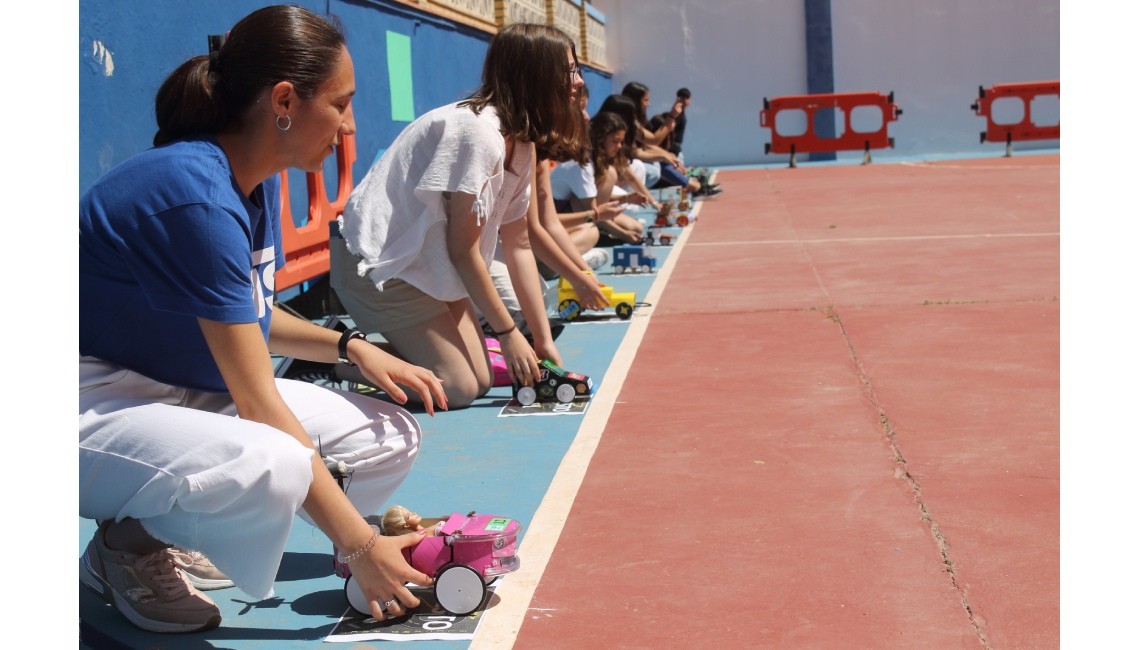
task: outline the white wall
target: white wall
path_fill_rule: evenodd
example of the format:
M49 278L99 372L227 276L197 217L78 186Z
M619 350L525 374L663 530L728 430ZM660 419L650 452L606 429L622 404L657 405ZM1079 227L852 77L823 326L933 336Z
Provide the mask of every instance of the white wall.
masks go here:
M992 154L1005 150L1001 145L978 143L986 121L969 110L980 87L997 83L1059 79L1059 0L833 0L831 5L836 92L892 91L904 114L888 127L896 149L872 152L875 159L925 154L956 153ZM807 93L804 11L802 0L594 0L593 4L607 16L607 51L617 92L628 81L639 81L652 89L650 114L667 110L675 89L685 85L694 92L685 142L685 158L690 164L717 165L784 161L787 156L763 156L770 132L759 127L758 114L765 97ZM1058 120L1058 105L1045 102L1034 108L1040 124ZM1056 141L1017 147L1057 146ZM839 154L841 159L862 157L860 153Z

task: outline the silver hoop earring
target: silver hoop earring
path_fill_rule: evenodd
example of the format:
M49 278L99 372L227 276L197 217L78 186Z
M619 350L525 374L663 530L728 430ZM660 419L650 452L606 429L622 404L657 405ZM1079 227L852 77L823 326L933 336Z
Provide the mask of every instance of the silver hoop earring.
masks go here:
M291 117L288 115L278 115L276 118L276 125L279 130L284 131L288 131L291 126ZM284 117L284 124L281 122Z

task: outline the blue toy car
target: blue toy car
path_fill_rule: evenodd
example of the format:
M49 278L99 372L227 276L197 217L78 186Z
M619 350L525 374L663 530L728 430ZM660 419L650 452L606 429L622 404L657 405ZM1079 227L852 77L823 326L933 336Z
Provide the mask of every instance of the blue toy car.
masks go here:
M652 246L646 245L621 245L613 247L613 273L619 274L629 271L647 273L656 269L657 260L652 250Z

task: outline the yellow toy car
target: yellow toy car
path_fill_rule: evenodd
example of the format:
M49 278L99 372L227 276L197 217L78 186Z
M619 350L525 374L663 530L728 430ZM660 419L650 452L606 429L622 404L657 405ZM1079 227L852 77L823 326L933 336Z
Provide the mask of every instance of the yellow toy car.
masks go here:
M558 314L560 318L569 321L573 321L581 314L582 310L579 298L571 284L564 278L560 278L558 286ZM605 285L601 285L601 289L610 306L614 308L619 319L626 320L631 317L636 300L635 292L627 292L615 293L612 287Z

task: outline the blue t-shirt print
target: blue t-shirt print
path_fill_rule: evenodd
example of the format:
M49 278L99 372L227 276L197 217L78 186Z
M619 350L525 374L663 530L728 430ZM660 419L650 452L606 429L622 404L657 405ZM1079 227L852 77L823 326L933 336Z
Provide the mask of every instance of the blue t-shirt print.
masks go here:
M272 309L275 296L275 288L276 256L273 246L253 252L252 258L253 267L250 274L251 283L253 287L253 299L257 309L256 314L259 321L263 320Z

